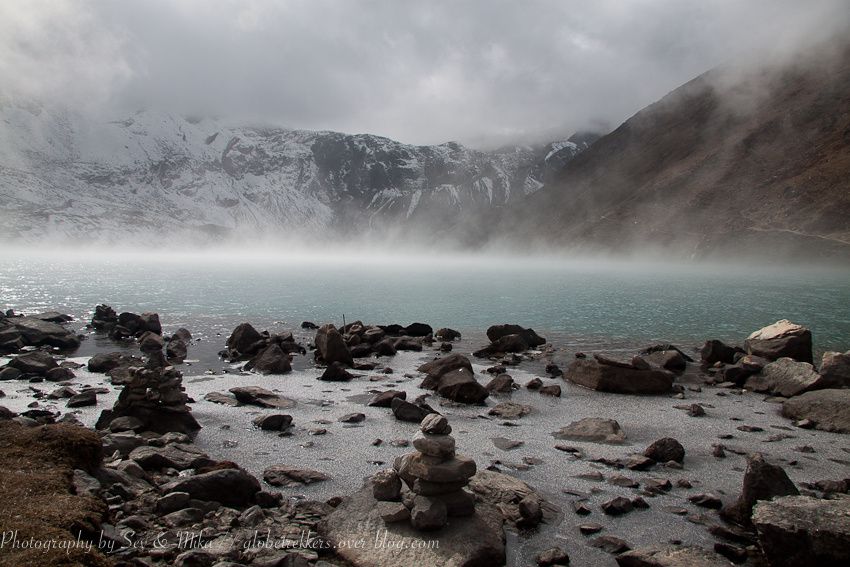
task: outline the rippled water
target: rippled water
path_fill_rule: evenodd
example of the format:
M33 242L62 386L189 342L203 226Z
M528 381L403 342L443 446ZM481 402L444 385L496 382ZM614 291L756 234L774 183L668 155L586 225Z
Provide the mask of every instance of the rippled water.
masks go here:
M813 328L817 350L850 348L850 270L663 265L634 262L615 263L553 259L515 259L500 257L377 257L342 255L322 259L265 253L224 257L183 255L173 256L99 254L5 254L0 258L0 307L27 310L57 308L84 318L97 303L107 302L119 310L156 310L169 322L194 329L221 330L247 319L259 325L297 326L303 320L342 322L342 318L377 323L424 321L432 325L479 332L494 322L517 322L573 344L638 344L660 340L694 345L710 337L738 341L754 330L784 317Z

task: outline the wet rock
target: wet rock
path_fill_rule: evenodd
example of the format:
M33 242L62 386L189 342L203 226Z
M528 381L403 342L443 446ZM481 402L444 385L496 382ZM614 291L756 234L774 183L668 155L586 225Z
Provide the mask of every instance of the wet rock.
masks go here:
M553 363L548 363L545 368L546 373L551 377L555 378L563 376L563 372L558 365Z
M782 406L782 414L786 417L808 423L820 430L841 433L850 433L850 389L824 389L805 393L785 401Z
M696 546L687 546L663 544L649 546L626 552L616 557L617 564L621 567L729 567L728 561L716 553Z
M645 450L644 455L649 458L657 462L662 462L674 461L682 463L685 455L685 449L676 439L667 437L658 440L653 443Z
M349 367L353 366L353 358L342 336L333 324L326 324L319 328L316 334L314 342L316 346L316 359L329 365L337 362Z
M821 500L805 496L786 496L767 502L760 502L755 505L752 519L757 531L761 547L771 567L811 567L842 566L850 563L850 497L841 497L831 500Z
M183 492L173 492L160 497L155 502L155 508L157 512L164 515L186 508L190 505L191 496L187 493Z
M252 370L264 374L284 374L292 371L289 355L276 343L272 343L261 351L245 365L245 370Z
M316 330L320 327L314 323L309 321L305 321L300 324L302 329L309 330Z
M45 380L51 382L61 382L65 381L72 380L76 377L73 371L68 368L61 367L57 368L53 368L48 371L45 376Z
M177 492L187 492L194 499L205 501L214 501L226 506L239 508L253 504L254 497L261 489L259 481L244 470L230 468L217 470L195 475L166 484L162 488L164 493Z
M417 369L421 372L427 374L427 378L421 387L429 389L435 389L441 377L449 372L460 369L465 369L472 373L473 369L470 361L466 356L459 354L452 354L452 355L441 357L422 365Z
M166 347L166 355L168 359L181 364L187 356L188 352L187 342L175 336L168 343Z
M727 345L719 340L708 340L700 350L700 355L701 361L704 366L708 366L713 365L719 362L725 364L734 364L737 353L741 352L740 349Z
M597 418L585 418L571 423L552 434L556 439L616 444L623 443L627 437L617 421L609 419Z
M138 339L140 350L145 353L149 353L157 351L161 351L164 347L164 341L161 335L149 331L145 331Z
M634 360L630 363L620 362L595 354L593 358L575 358L568 368L566 378L575 383L599 391L630 394L657 394L670 392L675 375L665 370L638 367Z
M543 513L539 497L536 494L527 496L521 499L517 505L520 516L520 520L516 523L518 527L529 528L539 525L543 519Z
M501 402L489 410L487 414L499 417L503 419L518 419L532 412L532 406L511 402Z
M19 378L24 374L19 370L9 366L7 366L0 369L0 381L13 380L21 379Z
M541 346L545 344L546 340L538 335L531 328L527 329L515 324L501 324L499 325L494 325L488 328L486 333L488 338L491 342L495 342L507 336L513 335L517 335L521 337L527 348Z
M782 468L765 461L763 455L757 453L748 457L748 465L743 480L742 493L734 503L725 507L721 511L721 516L725 519L743 526L750 526L752 510L756 502L760 500L769 500L778 496L799 495L798 490Z
M229 390L236 398L241 403L270 408L285 409L290 409L295 406L295 402L289 399L278 395L266 389L255 386L247 386L243 387L234 387Z
M810 391L827 388L829 385L826 379L817 373L810 363L798 362L790 358L781 358L763 367L761 373L749 377L745 384L745 388L758 392L763 392L786 397L792 397Z
M87 362L87 367L90 372L99 373L108 373L118 368L139 367L144 366L144 362L141 358L129 356L119 352L113 352L104 354L96 354Z
M502 337L483 348L473 352L473 356L481 358L497 356L508 353L517 353L524 352L530 348L530 345L525 341L523 337L517 334L510 334Z
M476 404L481 403L489 396L489 392L480 384L476 380L473 372L465 367L461 367L438 375L430 373L419 387L434 389L442 396L460 403ZM462 356L468 364L468 359Z
M279 487L290 487L305 484L310 484L331 479L329 475L315 470L298 468L281 465L275 465L264 470L263 475L263 480L272 486Z
M344 381L349 381L355 377L354 375L348 372L343 364L338 362L335 362L330 364L318 379L324 381L333 381L337 382Z
M264 337L249 323L245 322L236 327L226 341L226 346L232 359L237 359L241 357L246 357L254 355L264 343L263 342Z
M118 317L117 314L113 308L105 304L95 306L95 310L89 326L97 330L107 330L116 325L118 321Z
M273 431L282 431L287 429L292 426L293 419L291 415L283 414L269 414L259 416L252 421L254 425L262 430Z
M442 341L453 341L461 339L461 333L453 329L449 328L442 328L437 330L435 334L435 338Z
M57 323L42 320L36 317L23 316L7 319L5 327L0 334L0 344L4 345L3 350L7 352L15 352L19 348L26 346L40 347L45 346L55 347L64 350L74 350L80 346L80 339L71 331Z
M421 405L408 402L400 397L394 397L391 402L391 409L396 419L403 421L415 423L419 423L427 416L433 412L432 408L426 404Z

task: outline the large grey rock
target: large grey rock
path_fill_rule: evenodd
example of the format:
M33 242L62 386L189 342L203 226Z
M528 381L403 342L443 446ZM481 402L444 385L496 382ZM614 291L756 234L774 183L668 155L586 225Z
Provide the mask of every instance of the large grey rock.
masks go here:
M624 363L612 360L595 354L593 358L580 358L573 361L568 368L565 377L572 382L599 391L629 394L662 394L670 391L675 377L671 372L658 368L644 367L635 363Z
M527 345L529 347L534 347L544 345L547 341L538 335L533 329L527 329L515 324L501 324L499 325L494 325L488 328L486 333L488 338L491 342L495 342L504 337L510 335L519 335Z
M426 533L418 532L407 522L385 523L381 516L382 511L373 497L371 485L367 484L364 488L347 498L319 524L318 532L332 544L362 540L365 545L359 546L352 545L338 546L336 553L356 567L395 567L413 565L451 567L494 567L506 564L505 541L502 525L503 519L499 512L487 504L479 504L473 516L452 518L451 523L438 532ZM376 541L376 533L381 535Z
M741 495L734 503L723 508L720 513L723 518L743 526L750 526L753 507L759 500L769 500L777 496L798 495L798 490L782 468L765 461L763 455L756 453L748 457L748 465L744 475Z
M839 433L850 433L850 389L824 389L805 393L783 402L782 412L784 416L796 420L809 420L814 423L815 427L821 430Z
M766 365L760 373L750 376L745 383L745 388L758 392L763 392L786 397L792 397L808 391L827 388L829 385L827 380L815 371L810 363L796 361L792 358L784 357Z
M621 567L730 567L730 562L717 553L695 546L680 546L668 544L661 544L644 547L625 552L616 557L617 564Z
M226 346L232 357L244 357L254 355L262 344L263 337L251 324L246 322L237 326L228 338L226 342Z
M326 324L319 328L316 334L315 339L316 353L317 359L329 365L336 361L349 367L353 366L353 358L349 349L339 331L331 324Z
M506 524L523 526L527 524L528 504L532 501L536 502L544 516L552 516L557 513L557 509L545 502L543 498L529 485L523 481L507 474L483 469L470 479L468 487L474 494L479 508L485 505L489 505L500 511Z
M425 381L421 387L429 389L436 388L439 378L452 371L463 368L472 373L473 369L471 362L466 356L459 354L453 354L448 356L442 357L421 365L418 370L428 375Z
M591 417L582 419L571 423L553 434L557 439L616 444L624 442L626 437L625 433L616 420Z
M760 502L755 506L752 519L757 531L760 545L771 567L843 567L850 564L850 497L842 496L829 500L823 500L805 496L786 496L767 502Z
M80 346L80 339L71 331L59 324L32 317L15 317L7 321L18 335L24 346L51 346L66 350L73 350Z
M481 404L489 395L487 389L476 380L474 374L465 368L461 368L447 373L440 377L439 382L436 389L438 394L453 401L469 404Z
M214 501L230 507L243 507L253 504L254 495L262 490L259 481L254 477L242 469L222 469L188 477L172 482L162 487L164 492L188 492L192 498L205 501Z
M839 388L850 387L850 350L844 353L834 352L828 352L824 353L819 371L828 384L830 388Z
M273 343L262 350L244 366L246 370L252 370L264 374L284 374L292 371L289 355L277 344Z
M786 357L802 362L813 363L812 346L812 336L811 331L802 326L784 319L752 333L745 341L745 346L747 353L774 360Z
M33 374L44 376L52 369L58 368L58 365L54 358L48 353L43 351L34 351L22 354L11 360L7 365L24 373Z

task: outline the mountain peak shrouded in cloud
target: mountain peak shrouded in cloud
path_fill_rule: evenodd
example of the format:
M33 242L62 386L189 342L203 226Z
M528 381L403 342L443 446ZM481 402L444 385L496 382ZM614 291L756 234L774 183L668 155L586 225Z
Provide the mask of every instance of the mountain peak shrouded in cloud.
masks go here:
M602 122L615 125L660 96L707 69L765 46L788 47L830 33L848 15L843 1L682 2L670 0L623 2L503 2L293 1L225 0L213 3L200 0L114 2L98 0L80 2L33 0L0 4L0 89L8 96L65 104L79 111L126 113L143 108L179 115L210 115L236 121L306 129L378 134L413 144L437 144L453 139L474 147L494 147L509 143L547 143Z

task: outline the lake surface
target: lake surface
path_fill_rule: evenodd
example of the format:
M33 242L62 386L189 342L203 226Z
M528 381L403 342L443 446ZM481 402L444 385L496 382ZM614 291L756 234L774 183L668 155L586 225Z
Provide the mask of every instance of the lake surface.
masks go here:
M260 328L294 328L304 320L341 323L343 318L381 324L420 321L478 335L493 323L514 322L532 327L548 338L579 347L644 345L657 340L692 346L712 337L740 343L751 332L784 317L812 328L817 351L850 349L850 270L765 268L746 266L673 265L641 262L614 262L552 258L524 259L495 256L362 256L355 253L324 257L296 256L273 252L216 256L205 254L124 254L96 252L28 253L0 250L0 307L24 311L59 309L86 320L96 304L107 302L119 311L158 311L167 330L182 326L207 334L228 331L241 321L250 321Z

